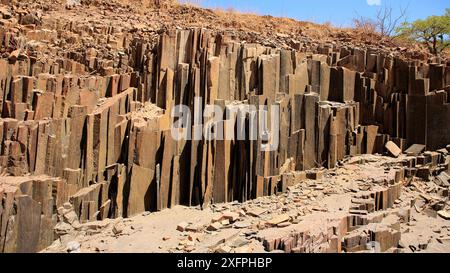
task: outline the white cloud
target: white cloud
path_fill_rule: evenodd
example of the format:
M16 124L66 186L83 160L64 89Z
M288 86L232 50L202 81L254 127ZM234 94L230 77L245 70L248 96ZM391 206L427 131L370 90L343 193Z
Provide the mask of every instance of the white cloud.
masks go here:
M380 6L381 4L381 0L366 0L368 5L373 6Z

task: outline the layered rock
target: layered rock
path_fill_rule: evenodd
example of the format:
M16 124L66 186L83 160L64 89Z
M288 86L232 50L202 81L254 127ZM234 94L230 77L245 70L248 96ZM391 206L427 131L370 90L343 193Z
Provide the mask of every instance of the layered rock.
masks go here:
M279 192L289 184L291 171L301 172L317 168L334 168L345 156L386 152L385 144L391 140L403 151L413 144L422 144L426 150L438 150L450 143L450 66L445 60L435 59L429 64L406 60L386 50L328 43L298 42L295 51L242 42L225 33L216 33L205 29L169 30L161 34L157 43L103 26L91 35L99 41L109 34L114 49L125 49L112 60L104 59L93 49L83 53L65 52L65 57L48 60L31 56L20 50L0 60L0 139L0 168L4 176L0 185L19 184L3 204L2 226L15 221L13 216L40 226L45 219L46 226L36 230L48 231L55 208L70 200L81 222L119 217L129 217L145 211L155 211L181 204L191 206L232 201L243 201ZM172 111L180 103L195 111L216 105L223 109L238 109L222 123L232 132L232 138L210 140L205 138L176 140L171 135ZM249 126L256 118L246 111L250 105L261 111L265 106L279 105L277 129L271 128L279 138L279 145L271 152L262 149L263 138L250 139ZM35 197L31 188L19 192L18 188L38 175L47 175L64 188L64 193L53 197L52 209L44 211L43 197ZM51 241L45 235L33 234L36 243L27 248L22 245L21 239L28 231L2 229L3 251L36 251ZM27 39L47 41L55 39L60 30L34 29L26 32ZM194 134L202 131L199 124L209 124L211 117L191 117L188 129ZM5 46L20 37L4 28L0 30L1 44ZM19 207L28 205L35 213L10 212L12 203ZM246 138L242 140L236 138L240 127ZM435 165L445 163L446 157L439 157ZM157 110L149 114L145 111L150 107Z

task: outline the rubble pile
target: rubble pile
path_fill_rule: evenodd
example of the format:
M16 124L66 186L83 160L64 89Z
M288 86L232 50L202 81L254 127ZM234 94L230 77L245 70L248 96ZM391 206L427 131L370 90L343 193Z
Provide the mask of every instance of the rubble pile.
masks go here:
M0 73L0 199L0 252L36 252L72 231L102 220L127 218L180 205L207 207L235 201L243 203L288 193L284 206L299 209L297 216L282 212L258 223L238 221L242 217L259 217L264 214L262 206L224 213L205 227L182 222L177 228L182 232L219 231L225 227L263 229L267 227L288 228L292 225L300 225L294 233L272 239L261 239L267 251L282 250L288 252L361 251L370 240L380 242L382 251L398 247L400 239L397 221L383 223L392 213L377 218L378 213L391 209L402 196L403 188L423 193L426 204L432 202L439 217L448 218L448 207L445 200L436 205L429 192L448 199L450 125L450 66L447 60L435 57L426 61L409 58L394 48L357 45L344 41L315 41L300 35L286 47L288 36L280 35L278 42L258 43L243 40L242 32L204 28L175 27L170 23L156 27L130 11L130 5L95 3L71 1L66 7L46 9L38 3L8 1L1 8L0 42L1 46ZM339 224L326 224L327 229L311 236L296 220L312 211L324 212L320 204L308 206L304 200L318 201L326 194L338 194L355 188L326 187L314 182L309 189L302 189L304 181L322 181L350 158L362 154L385 154L396 158L397 167L387 180L376 179L359 183L366 190L354 196L347 215L335 219ZM171 127L179 104L184 105L194 113L213 105L233 113L220 122L233 137L212 140L205 137L177 140L172 137ZM280 138L273 151L262 150L263 145L273 145L262 138L250 139L249 126L260 116L247 113L250 106L276 115L280 122L268 128ZM202 133L202 125L211 124L212 116L192 116L187 127L192 134ZM248 251L242 242L219 246L221 252ZM191 237L178 250L192 251L199 237ZM81 246L70 240L70 252L77 252ZM431 188L423 189L423 181L432 182ZM109 232L120 234L121 227L114 227ZM241 131L248 137L243 140L236 138ZM272 112L271 105L279 106L280 112ZM151 8L153 16L163 7ZM92 16L79 16L80 12L91 12ZM61 9L73 13L74 17L67 16ZM292 187L302 188L298 193ZM203 9L189 8L199 12Z
M449 210L447 186L439 187L426 186L434 189L423 195L414 185L435 184L431 181L427 182L416 177L410 185L407 180L398 176L402 171L406 155L401 155L398 159L376 155L365 155L350 158L339 168L323 172L322 177L316 180L303 177L283 192L276 195L260 197L243 203L237 202L214 204L204 208L190 208L177 206L172 209L150 214L146 213L127 219L118 218L114 224L109 221L94 222L93 226L103 223L102 228L94 228L95 232L81 230L78 225L47 249L46 252L69 252L67 242L75 241L80 243L82 252L167 252L175 253L194 252L240 253L269 252L273 253L366 252L407 252L448 251L450 231L447 218L441 213ZM301 178L303 172L293 172ZM403 181L399 183L395 179Z

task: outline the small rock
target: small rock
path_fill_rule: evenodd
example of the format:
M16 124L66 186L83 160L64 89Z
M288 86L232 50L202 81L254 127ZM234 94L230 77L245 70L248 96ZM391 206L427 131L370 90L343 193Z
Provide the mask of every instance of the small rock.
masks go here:
M83 223L82 226L84 229L91 230L100 230L108 226L109 224L109 222L105 221L95 221L91 222Z
M169 236L165 236L161 239L163 239L163 241L167 241L171 239L171 237Z
M63 204L63 208L68 210L72 209L72 204L68 202L67 202Z
M72 223L72 227L77 230L79 230L82 226L78 220L76 220Z
M217 248L215 252L218 253L230 253L232 251L231 247L224 245L226 246L222 246L218 248Z
M248 222L240 221L241 222L237 222L233 225L234 227L235 228L240 229L247 228L252 224Z
M442 218L446 220L450 220L450 212L442 210L441 210L436 213Z
M68 224L63 222L59 222L55 227L55 229L56 233L60 235L65 234L67 234L72 228L72 226Z
M67 252L72 253L79 252L79 251L81 247L80 243L76 241L72 241L67 244Z
M223 214L223 218L230 221L230 222L234 222L239 218L239 214L238 213L230 212L226 212Z
M2 7L0 10L0 14L2 15L3 19L9 19L13 16L12 15L6 7Z
M208 231L217 231L221 229L222 225L218 222L213 222L215 223L211 223L207 228Z
M242 246L237 248L234 250L236 254L237 253L253 253L253 248L247 245L246 246Z
M258 217L263 214L267 211L267 209L259 208L261 207L257 207L255 208L247 209L247 214L255 217Z
M285 214L284 215L280 215L275 217L268 221L268 225L269 224L274 226L279 224L285 222L289 221L290 218L289 215Z
M191 225L193 224L189 225L185 228L186 231L193 232L201 232L203 228L203 226L199 225Z
M219 222L223 219L223 215L222 214L218 214L214 216L213 216L212 220L210 221L214 223L215 222Z
M8 58L8 60L12 63L16 62L19 56L20 52L20 50L15 50L11 52Z
M65 221L69 223L69 224L73 224L74 222L74 221L78 220L78 216L76 214L73 210L69 211L68 213L64 214L64 217Z
M258 222L256 228L259 230L264 230L266 227L267 222L263 221L259 221L261 222Z
M113 233L116 235L121 234L123 232L124 228L124 227L123 223L119 222L120 223L115 224L112 229Z
M402 152L402 151L394 142L390 141L386 143L385 147L389 152L391 155L397 158Z
M253 230L248 230L243 233L246 237L247 236L255 235L259 232L255 229L251 229Z
M285 222L277 224L278 229L279 228L282 228L290 226L292 224L289 222Z
M63 215L65 210L64 207L59 207L57 210L58 215Z
M239 238L237 238L230 243L229 246L235 248L244 246L248 244L248 241L244 239L237 237Z
M418 245L419 249L424 250L426 250L428 247L429 242L428 240L420 239L419 238L419 242Z
M181 232L184 232L189 225L187 222L182 222L177 225L177 230Z

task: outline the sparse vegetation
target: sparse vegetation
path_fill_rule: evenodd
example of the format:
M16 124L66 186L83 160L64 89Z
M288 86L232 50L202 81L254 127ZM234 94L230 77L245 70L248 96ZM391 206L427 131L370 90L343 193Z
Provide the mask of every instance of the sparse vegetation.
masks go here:
M377 11L376 17L372 18L360 16L353 20L354 26L356 29L360 30L363 34L371 36L377 35L385 39L391 39L395 33L396 30L406 18L407 8L400 8L398 15L394 15L394 10L391 6L387 6L380 7Z
M366 35L371 35L376 34L376 26L373 20L369 18L365 17L361 17L353 19L353 24L355 28L356 29Z
M411 23L407 22L403 23L397 30L398 36L422 43L426 46L431 54L438 55L442 53L446 49L450 46L450 9L447 9L445 14L441 16L430 16L423 20L417 20Z

